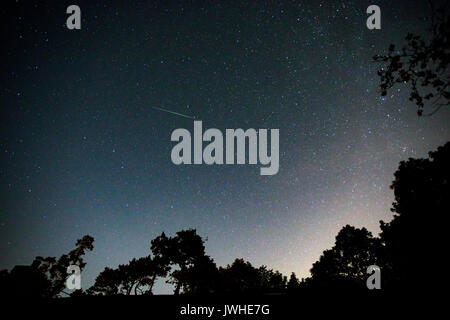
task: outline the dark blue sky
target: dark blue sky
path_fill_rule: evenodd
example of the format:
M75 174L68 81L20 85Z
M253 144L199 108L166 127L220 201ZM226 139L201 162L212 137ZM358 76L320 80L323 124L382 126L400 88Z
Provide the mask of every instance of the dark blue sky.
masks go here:
M95 237L95 250L87 255L83 283L86 288L105 266L114 267L131 259L149 254L149 241L164 231L171 235L183 228L194 228L207 239L206 250L220 266L241 257L257 265L265 264L288 275L292 271L304 278L323 250L331 246L339 229L346 224L366 227L377 235L379 219L390 220L393 196L389 186L399 161L422 156L450 139L449 113L446 109L431 117L417 117L406 86L396 87L382 100L377 90L379 66L371 60L373 55L385 52L390 43L400 43L408 32L425 33L430 23L427 1L378 1L382 15L382 30L366 29L366 9L372 1L283 1L279 4L249 1L175 2L160 4L154 1L77 1L82 13L82 30L70 31L65 27L66 9L74 1L32 2L10 1L4 12L2 35L3 53L1 75L0 268L10 268L17 264L29 264L36 255L57 256L73 247L76 240L86 233ZM170 159L172 131L178 128L193 130L193 120L156 110L152 106L194 116L203 122L203 128L276 128L280 130L280 169L276 176L259 176L259 165L175 166ZM169 292L171 288L161 285L158 292Z

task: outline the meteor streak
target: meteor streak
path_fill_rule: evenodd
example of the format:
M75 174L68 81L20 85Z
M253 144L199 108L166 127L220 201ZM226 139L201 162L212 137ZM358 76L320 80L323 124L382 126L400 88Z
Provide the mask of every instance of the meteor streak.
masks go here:
M195 117L191 116L190 116L176 112L168 110L161 108L155 107L151 107L154 109L170 113L181 116L187 118L191 119L195 119Z

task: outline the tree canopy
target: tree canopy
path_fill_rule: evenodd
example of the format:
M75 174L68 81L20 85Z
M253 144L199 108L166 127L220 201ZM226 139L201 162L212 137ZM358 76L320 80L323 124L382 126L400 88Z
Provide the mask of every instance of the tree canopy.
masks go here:
M397 84L410 84L410 93L409 100L415 103L417 107L417 112L419 116L423 114L427 101L430 105L430 110L425 114L429 115L433 114L444 106L449 106L450 102L450 74L449 70L450 54L450 16L446 7L438 8L434 8L431 1L432 11L432 22L431 31L425 36L416 35L409 33L405 39L406 43L400 48L393 44L389 46L387 54L374 55L373 59L383 64L377 73L380 77L380 88L382 97L387 95L388 90Z
M325 250L319 260L314 263L310 271L312 276L304 281L305 287L320 287L324 286L331 287L357 287L364 288L367 276L366 272L368 267L379 263L377 254L380 252L380 243L379 239L373 237L371 233L365 228L360 229L347 225L341 229L336 237L335 245L331 249Z
M434 264L430 262L438 260L445 249L444 245L446 232L446 225L443 220L450 210L450 166L450 141L440 147L435 151L429 153L429 158L421 159L410 159L400 163L398 170L394 174L395 178L391 186L394 191L395 199L392 210L395 214L394 218L388 223L380 222L381 232L380 237L385 249L383 259L385 263L386 274L389 278L392 286L406 286L413 279L419 278L417 274L418 270L429 275L425 278L421 277L420 282L424 285L433 275Z
M157 277L166 277L169 267L161 259L152 259L151 256L148 256L137 259L133 259L127 264L123 265L119 265L115 270L107 267L97 277L93 286L87 291L92 294L109 295L152 294L152 290Z
M2 270L0 279L1 285L4 291L11 291L18 296L30 296L46 298L53 298L63 294L69 294L64 290L66 285L66 281L69 275L67 269L69 265L76 265L82 271L86 265L83 258L87 251L93 251L93 247L94 238L88 235L87 235L76 241L76 248L58 258L52 257L48 257L44 258L40 256L36 257L30 266L17 266L10 272Z

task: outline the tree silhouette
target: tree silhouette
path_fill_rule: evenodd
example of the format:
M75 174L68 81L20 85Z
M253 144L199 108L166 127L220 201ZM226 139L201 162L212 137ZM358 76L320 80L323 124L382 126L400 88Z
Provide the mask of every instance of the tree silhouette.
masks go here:
M132 259L127 265L120 265L115 270L107 267L98 275L94 284L88 291L89 294L106 295L128 295L133 294L137 295L144 294L152 294L152 290L157 277L166 277L169 267L164 263L158 259L152 259L150 255L139 259Z
M390 187L394 190L395 199L392 210L396 214L390 223L380 222L382 231L380 237L384 245L384 256L385 274L389 280L389 285L393 287L424 286L429 281L440 274L436 272L436 265L442 258L442 254L445 250L447 229L442 220L450 211L450 166L450 141L443 146L439 147L436 152L429 152L429 158L423 159L411 159L401 162L398 169L395 173L395 179ZM441 279L434 279L435 282Z
M341 229L336 237L335 245L331 249L325 250L319 260L313 264L310 278L305 279L302 285L306 287L326 287L365 288L366 275L367 267L378 263L378 256L381 246L379 239L373 237L371 233L365 228L360 229L347 225Z
M270 269L263 265L257 269L259 280L259 287L260 285L259 291L266 293L273 292L279 292L285 290L287 282L287 277L282 275L279 271L275 271Z
M0 289L1 287L0 295L6 297L11 297L44 298L48 297L49 288L51 287L51 282L38 270L29 266L15 266L11 271L5 270L0 271Z
M281 292L286 289L287 278L278 271L275 271L264 266L257 268L253 267L251 263L242 259L235 259L233 263L224 267L219 268L220 284L218 291L222 293L236 293L240 294L245 293L262 293Z
M293 272L288 279L279 272L263 266L256 268L249 262L242 259L235 259L231 265L217 268L212 258L205 254L205 240L193 229L178 231L175 237L167 237L164 232L150 242L152 255L133 260L114 269L107 267L98 275L94 284L86 293L93 295L151 295L157 277L169 277L167 282L175 285L174 294L203 294L210 293L245 294L296 293L305 288L332 289L366 289L367 269L371 264L381 267L383 288L405 289L427 286L428 282L435 284L442 280L438 264L443 262L447 231L444 218L450 211L450 141L423 159L409 159L400 163L391 186L395 197L391 210L395 213L393 219L387 223L380 220L380 238L373 237L367 229L346 225L338 232L333 248L324 251L319 260L312 265L310 277L300 282ZM66 267L76 264L82 271L86 264L83 259L86 251L93 249L93 238L87 235L76 242L76 248L57 259L53 257L36 257L30 266L15 266L10 273L6 270L0 271L0 284L3 293L14 296L57 297L62 293L68 276Z
M88 235L76 241L76 248L72 250L67 254L63 254L60 258L50 257L45 258L38 256L34 260L30 266L17 266L10 272L3 270L0 277L1 285L4 291L8 291L12 295L21 296L25 295L30 296L46 298L51 298L56 297L63 293L69 295L64 290L68 276L67 269L69 265L77 265L82 272L86 264L83 259L84 254L88 251L93 251L93 246L94 238Z
M446 6L435 10L431 1L432 14L431 39L428 41L424 38L418 35L408 34L405 39L407 43L400 49L396 49L395 45L391 44L388 49L388 53L383 55L376 55L373 59L378 62L382 62L385 65L377 72L381 80L380 87L382 96L386 95L388 90L396 84L408 83L411 87L409 100L414 102L417 106L417 112L419 116L423 114L425 102L431 100L431 106L433 109L428 115L433 114L443 106L448 106L450 103L450 74L449 70L450 54L450 17Z
M300 290L300 282L295 273L293 271L290 276L289 280L287 284L287 288L288 292L292 293L298 291L299 288Z
M192 266L188 268L183 272L180 270L175 270L174 272L177 279L182 279L183 286L182 294L204 294L213 293L217 292L217 288L219 279L219 275L218 270L215 263L209 256L205 255L206 256L198 258Z
M237 258L231 265L227 265L225 268L221 267L219 268L220 278L221 279L220 292L225 293L233 293L256 292L258 288L259 279L258 270L252 266L250 262L246 261Z
M174 295L179 295L182 289L185 293L200 290L199 286L201 282L199 278L195 276L195 270L208 270L203 279L207 282L215 280L211 279L205 280L208 275L213 276L215 265L211 258L205 255L205 251L204 240L197 234L195 229L189 229L177 232L175 237L168 237L163 233L155 239L151 241L151 250L155 257L177 268L170 273L168 282L175 285Z

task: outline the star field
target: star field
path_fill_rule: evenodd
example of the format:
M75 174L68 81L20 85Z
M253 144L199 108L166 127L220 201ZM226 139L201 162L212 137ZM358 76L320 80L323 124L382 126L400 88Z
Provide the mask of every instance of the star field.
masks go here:
M389 187L399 162L410 157L422 157L450 138L448 109L430 118L418 118L405 86L396 87L381 99L378 89L377 65L371 57L387 50L390 43L400 43L409 31L424 34L429 23L426 1L378 1L382 14L382 30L367 30L366 24L368 1L282 1L281 5L268 2L175 2L168 4L144 1L123 2L97 1L78 1L82 14L82 30L68 30L65 26L67 1L45 2L35 4L18 2L9 4L2 33L3 53L1 79L1 105L0 238L1 268L30 263L35 256L56 256L70 249L77 238L88 233L95 238L94 251L88 254L83 286L87 287L105 266L113 267L149 253L149 241L163 231L170 235L183 228L197 228L199 234L208 238L206 249L218 265L226 265L241 256L255 265L265 264L286 274L293 272L304 278L323 250L331 246L339 229L347 224L366 227L377 235L379 219L390 220L393 195ZM193 130L193 121L151 108L165 108L203 120L203 128L278 128L280 132L280 170L275 176L259 176L259 166L245 165L217 166L173 165L170 159L172 131L178 128ZM165 285L160 284L159 292L171 292Z

